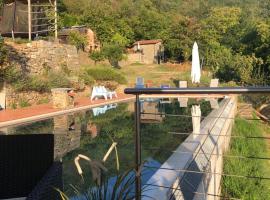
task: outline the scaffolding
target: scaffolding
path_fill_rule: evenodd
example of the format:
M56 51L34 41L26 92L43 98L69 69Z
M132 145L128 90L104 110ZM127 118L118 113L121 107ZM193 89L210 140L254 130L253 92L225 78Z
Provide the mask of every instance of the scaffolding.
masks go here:
M41 35L47 35L52 32L57 40L58 35L57 28L58 30L57 9L57 0L4 0L3 7L2 5L0 16L1 16L0 21L0 31L1 35L6 36L12 36L13 38L16 36L24 37L28 37L29 41L34 37Z

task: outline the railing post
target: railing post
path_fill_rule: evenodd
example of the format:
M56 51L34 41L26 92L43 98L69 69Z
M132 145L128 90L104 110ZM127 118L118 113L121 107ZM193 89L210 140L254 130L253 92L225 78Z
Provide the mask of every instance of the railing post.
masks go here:
M140 113L141 115L140 102L139 96L137 93L136 97L135 108L135 154L136 172L136 186L135 184L136 190L136 200L141 200L141 173L140 169L141 165L141 144L140 125Z

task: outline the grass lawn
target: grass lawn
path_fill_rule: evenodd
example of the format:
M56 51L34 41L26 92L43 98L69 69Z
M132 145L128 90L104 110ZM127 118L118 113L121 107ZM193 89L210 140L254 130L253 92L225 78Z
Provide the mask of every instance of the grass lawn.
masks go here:
M148 65L140 64L133 64L131 65L122 67L120 70L126 77L128 81L128 86L134 87L136 81L136 77L143 77L146 84L148 80L149 81L152 81L154 87L158 87L162 84L168 84L172 87L178 86L179 80L187 80L188 82L188 86L190 87L195 86L191 84L190 71L182 70L181 67L174 67L163 65L158 65L152 64ZM202 75L201 80L201 84L199 85L204 86L209 85L211 77L212 76L207 73L209 72L203 72ZM187 63L183 65L190 65L190 63ZM183 68L187 68L185 67L183 66Z
M222 195L230 198L234 198L256 200L265 200L270 199L270 180L265 180L245 178L241 178L224 176L222 183ZM270 177L270 166L269 168L270 160L249 159L245 159L231 158L225 157L224 162L224 174L233 174L245 176L264 177ZM270 145L268 140L258 139L252 139L232 138L230 149L228 155L242 156L261 157L270 157L270 153L269 149ZM233 135L246 136L270 136L270 126L260 121L248 121L244 119L236 118L233 130Z

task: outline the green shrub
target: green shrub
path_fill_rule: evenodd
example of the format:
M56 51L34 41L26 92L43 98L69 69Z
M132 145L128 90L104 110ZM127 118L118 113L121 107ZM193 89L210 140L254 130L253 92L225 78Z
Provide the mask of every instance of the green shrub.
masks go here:
M30 42L28 41L30 40L21 38L17 38L13 41L17 44L25 44Z
M92 69L87 69L87 74L91 76L96 80L101 81L115 81L119 83L120 84L126 84L127 82L126 78L120 73L115 70L116 69L106 68L90 68Z
M38 76L33 76L29 78L28 89L31 90L39 92L44 92L48 91L49 87L49 84L47 80L43 79Z
M79 75L79 79L83 80L84 83L89 86L93 85L95 83L95 79L90 75L86 72L84 72Z
M14 102L12 102L11 107L13 109L17 109L17 104Z
M19 99L19 103L18 101L20 107L22 108L27 107L32 105L25 99Z
M38 105L41 104L46 104L50 102L49 98L42 98L44 99L40 99L37 103Z
M62 63L61 66L61 71L67 75L70 76L70 75L72 71L68 68L67 63Z
M8 77L10 82L15 90L16 91L26 91L47 92L51 92L49 91L53 88L64 87L68 87L72 86L70 81L67 77L65 73L61 72L50 72L45 76L29 76L25 75L23 76L15 71L11 70ZM20 77L16 79L15 80L16 77Z
M17 81L21 79L22 79L22 72L15 67L14 66L10 66L4 70L3 75L4 80L8 83L12 83Z
M63 72L49 72L48 75L48 84L50 89L53 88L69 87L71 86L71 82L70 81L67 77Z
M4 40L0 35L0 67L2 63L3 64L6 60L7 56L7 51L4 45Z
M16 92L17 91L28 91L45 92L49 90L49 88L48 81L45 79L43 79L38 76L26 76L19 79L16 81L12 82L12 85Z
M83 35L81 34L77 31L73 31L69 33L68 40L69 44L76 46L77 50L84 50L86 45L87 45L87 38Z

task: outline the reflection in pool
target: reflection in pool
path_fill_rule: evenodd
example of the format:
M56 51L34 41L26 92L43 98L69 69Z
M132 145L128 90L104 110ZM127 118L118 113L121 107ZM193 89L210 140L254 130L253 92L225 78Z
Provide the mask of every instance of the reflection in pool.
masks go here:
M134 168L134 103L129 101L129 103L115 104L106 106L72 114L59 116L43 121L21 126L8 128L2 131L6 134L32 134L53 133L55 140L54 154L55 160L62 160L63 164L63 173L64 193L71 197L75 195L74 191L74 187L78 188L81 192L89 190L89 187L94 185L91 169L89 162L84 161L80 161L83 172L83 179L79 174L74 164L74 160L79 154L83 154L96 161L101 161L112 144L112 140L117 142L117 148L120 166L119 173L117 170L116 153L112 152L103 166L107 169L106 176L110 184L116 181L116 175ZM171 151L175 150L187 136L183 135L174 135L169 133L170 131L187 133L192 131L192 122L190 116L190 110L193 103L199 103L194 100L190 100L187 108L180 107L178 100L171 100L170 102L150 101L142 101L142 106L141 125L142 159L149 165L158 167L171 156ZM211 110L210 105L208 101L201 100L199 101L202 111L202 116L206 116ZM155 171L148 169L143 175L143 182L145 182L152 176ZM176 117L164 115L166 114L181 115Z

